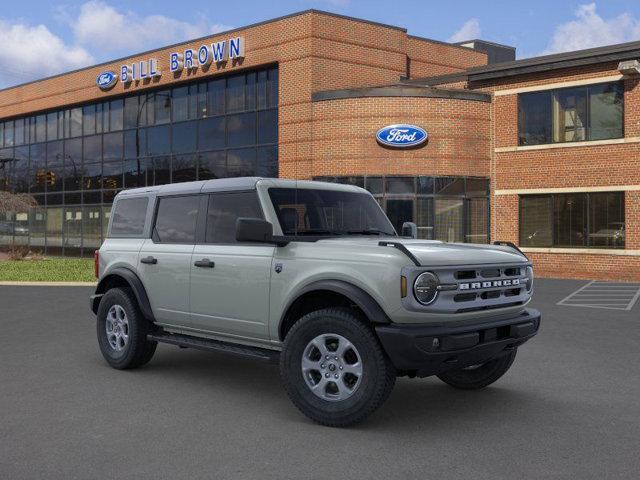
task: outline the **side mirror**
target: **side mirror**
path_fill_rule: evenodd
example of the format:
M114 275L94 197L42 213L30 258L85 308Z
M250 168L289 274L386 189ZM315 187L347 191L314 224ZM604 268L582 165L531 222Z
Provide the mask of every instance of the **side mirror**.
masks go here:
M416 239L418 235L417 234L417 226L415 223L411 222L404 222L402 226L401 236Z
M236 221L236 240L239 242L252 242L269 243L273 242L273 227L271 223L265 220L256 218L238 218Z

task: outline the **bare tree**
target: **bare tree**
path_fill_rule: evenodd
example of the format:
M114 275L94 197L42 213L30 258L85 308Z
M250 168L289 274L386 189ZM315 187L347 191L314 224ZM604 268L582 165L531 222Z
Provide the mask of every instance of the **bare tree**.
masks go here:
M0 191L0 214L5 214L11 212L25 212L38 205L34 197L28 194L20 193L13 193L5 191Z

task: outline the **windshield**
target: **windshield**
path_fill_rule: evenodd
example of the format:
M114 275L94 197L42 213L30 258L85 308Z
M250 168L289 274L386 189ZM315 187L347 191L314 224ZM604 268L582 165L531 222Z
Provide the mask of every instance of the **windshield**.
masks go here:
M396 235L392 225L374 199L368 193L363 193L316 189L270 188L269 193L284 235L392 235Z

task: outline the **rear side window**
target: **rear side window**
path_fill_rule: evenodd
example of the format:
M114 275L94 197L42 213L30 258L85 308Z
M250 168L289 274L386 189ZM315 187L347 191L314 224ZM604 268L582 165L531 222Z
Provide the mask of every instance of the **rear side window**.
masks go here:
M241 217L246 218L263 218L263 216L256 192L240 192L236 193L228 193L214 194L209 196L205 243L236 243L236 220Z
M154 241L158 243L195 243L196 226L200 196L196 195L190 196L168 197L158 199L159 203L153 235Z
M143 233L148 202L148 197L141 197L137 198L121 199L116 202L114 209L110 233L109 236L113 237L122 236L141 236Z

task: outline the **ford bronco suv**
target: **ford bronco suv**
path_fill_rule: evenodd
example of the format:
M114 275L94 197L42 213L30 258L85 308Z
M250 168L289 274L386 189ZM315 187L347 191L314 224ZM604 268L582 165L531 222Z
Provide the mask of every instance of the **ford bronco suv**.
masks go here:
M318 182L252 178L230 178L125 190L116 196L106 238L96 256L97 290L89 301L97 319L98 344L108 364L117 369L140 367L152 359L158 342L191 348L224 352L266 361L279 361L282 382L293 403L307 416L323 425L346 426L363 420L386 400L398 376L421 377L435 375L448 384L459 389L480 389L498 380L513 364L518 347L538 333L540 313L527 307L533 290L533 273L530 261L512 244L492 245L454 244L415 239L415 224L406 224L400 237L374 198L362 188Z

